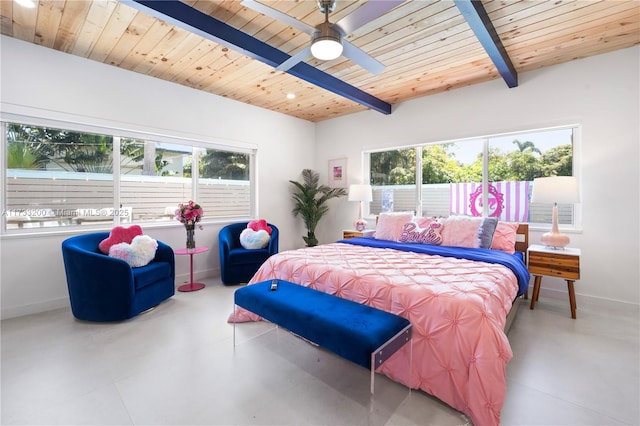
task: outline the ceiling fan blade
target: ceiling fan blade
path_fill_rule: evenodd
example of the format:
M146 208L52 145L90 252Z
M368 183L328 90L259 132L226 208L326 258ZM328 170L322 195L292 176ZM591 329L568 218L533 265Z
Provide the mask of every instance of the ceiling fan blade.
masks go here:
M385 65L380 62L359 48L344 39L342 40L343 48L343 55L371 73L371 74L378 75L385 69Z
M242 0L241 3L244 6L261 13L306 33L312 35L316 30L315 28L288 15L254 0Z
M363 5L334 24L342 30L344 35L348 35L373 20L384 14L404 2L404 0L369 0Z
M309 58L311 54L310 46L305 47L305 48L289 58L289 59L280 64L275 70L282 71L286 71L288 70L300 62L302 62Z

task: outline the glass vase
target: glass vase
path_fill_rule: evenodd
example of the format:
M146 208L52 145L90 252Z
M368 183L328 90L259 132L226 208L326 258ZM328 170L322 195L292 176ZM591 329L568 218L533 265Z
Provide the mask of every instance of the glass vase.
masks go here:
M196 225L192 224L191 225L187 224L186 226L185 224L187 238L186 239L186 248L189 249L195 249L196 245L195 240L195 226Z

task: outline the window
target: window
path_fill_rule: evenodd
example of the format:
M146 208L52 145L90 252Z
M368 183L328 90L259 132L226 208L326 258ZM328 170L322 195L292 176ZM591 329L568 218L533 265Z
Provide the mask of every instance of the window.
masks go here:
M416 162L416 149L399 149L387 151L371 153L371 182L374 187L374 198L370 208L373 213L378 213L382 211L414 211L416 204L415 178Z
M577 127L562 128L510 134L424 145L410 148L369 153L370 180L374 189L374 200L369 208L371 212L412 210L423 216L447 216L451 214L498 217L505 221L540 223L551 223L552 206L529 203L534 178L548 176L571 176L574 172L574 134L578 131ZM574 205L559 205L560 224L576 225Z
M251 200L250 169L251 155L236 152L207 149L200 149L199 154L199 170L198 185L199 201L205 211L213 212L218 218L227 218L240 215L251 216Z
M185 145L171 144L164 144L148 140L126 139L122 138L120 142L121 161L120 166L120 192L119 203L124 213L130 212L136 222L171 220L175 219L175 211L179 202L185 202L192 198L193 187L191 173L193 147Z
M125 137L114 134L104 134L8 122L2 124L5 149L3 197L3 232L28 232L34 228L53 228L99 224L110 226L117 224L174 221L174 213L179 203L194 199L201 204L205 212L204 220L220 218L251 218L253 206L250 168L254 155L252 151L239 152L228 149L205 148L190 141L176 139L172 141Z
M113 212L108 210L113 208L113 138L107 135L82 133L50 128L6 123L6 156L5 213L3 217L7 229L18 228L61 226L68 225L73 222L79 224L100 220L113 223Z

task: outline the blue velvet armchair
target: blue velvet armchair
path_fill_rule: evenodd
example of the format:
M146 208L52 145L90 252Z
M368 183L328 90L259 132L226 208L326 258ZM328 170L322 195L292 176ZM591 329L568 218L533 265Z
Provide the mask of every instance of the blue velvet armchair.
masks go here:
M245 283L249 281L257 271L262 264L272 255L278 253L279 232L277 227L272 224L268 224L272 229L271 239L267 247L263 249L244 249L240 243L240 235L243 230L247 228L248 222L229 224L222 228L218 234L221 275L222 282L226 285Z
M100 252L98 246L101 241L109 236L109 232L98 232L70 237L62 242L62 252L72 312L77 319L91 321L104 322L126 320L161 303L175 294L175 266L173 249L159 240L155 257L147 266L132 268L123 260L111 257Z

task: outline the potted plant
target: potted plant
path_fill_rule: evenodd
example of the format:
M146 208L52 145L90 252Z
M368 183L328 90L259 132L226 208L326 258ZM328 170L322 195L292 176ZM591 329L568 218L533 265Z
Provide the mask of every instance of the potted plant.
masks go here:
M330 210L326 202L331 199L347 195L346 189L340 188L331 188L325 185L319 185L319 174L313 170L307 169L302 170L303 183L291 180L290 181L295 187L293 195L295 206L292 212L295 216L301 215L307 229L307 236L303 238L308 247L319 245L315 234L315 230L321 218Z

